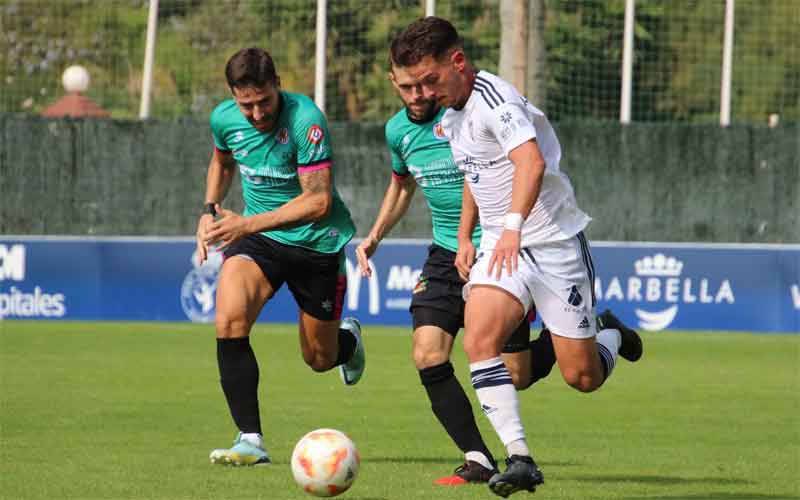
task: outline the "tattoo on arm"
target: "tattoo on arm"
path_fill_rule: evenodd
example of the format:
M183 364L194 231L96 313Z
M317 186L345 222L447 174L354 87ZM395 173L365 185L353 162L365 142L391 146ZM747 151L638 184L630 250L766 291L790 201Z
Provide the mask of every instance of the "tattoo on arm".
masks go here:
M299 182L303 191L303 192L316 193L320 193L331 192L331 168L325 168L319 170L299 175Z

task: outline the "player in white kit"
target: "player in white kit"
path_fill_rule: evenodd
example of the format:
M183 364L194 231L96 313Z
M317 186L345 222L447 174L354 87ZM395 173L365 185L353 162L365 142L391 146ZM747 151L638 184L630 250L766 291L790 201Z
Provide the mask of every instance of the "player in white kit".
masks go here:
M469 279L463 290L466 301L464 347L470 363L472 381L481 407L508 451L507 468L488 482L493 492L504 497L521 490L533 491L544 479L531 455L519 414L518 399L508 372L500 357L503 344L534 302L543 321L550 330L559 367L567 384L585 393L599 388L613 371L618 354L631 362L641 358L642 340L607 310L596 320L593 266L588 244L582 232L591 219L577 205L569 178L559 170L561 151L558 140L544 113L529 103L514 87L497 76L475 69L464 54L462 41L454 27L444 19L428 16L409 25L394 41L392 59L416 79L426 97L435 98L440 106L447 107L442 123L457 166L466 173L456 265L462 277ZM469 238L479 215L483 235L477 253Z

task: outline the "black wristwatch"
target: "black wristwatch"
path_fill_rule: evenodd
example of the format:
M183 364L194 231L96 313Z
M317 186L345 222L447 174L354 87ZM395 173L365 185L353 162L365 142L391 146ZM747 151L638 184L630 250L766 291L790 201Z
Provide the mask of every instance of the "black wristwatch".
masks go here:
M215 203L206 203L204 206L203 213L205 214L209 214L213 216L217 216L217 212L215 208Z

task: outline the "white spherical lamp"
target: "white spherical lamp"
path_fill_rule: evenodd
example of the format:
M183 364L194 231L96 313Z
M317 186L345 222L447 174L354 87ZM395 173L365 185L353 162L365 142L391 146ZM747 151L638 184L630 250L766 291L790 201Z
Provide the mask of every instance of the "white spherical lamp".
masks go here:
M85 92L88 88L90 81L90 77L88 71L83 67L78 65L74 65L67 68L62 75L62 82L65 89L68 93Z

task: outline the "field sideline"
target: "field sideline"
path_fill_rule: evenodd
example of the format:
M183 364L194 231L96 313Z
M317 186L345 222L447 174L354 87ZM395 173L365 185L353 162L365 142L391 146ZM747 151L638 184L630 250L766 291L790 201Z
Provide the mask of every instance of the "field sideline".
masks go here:
M236 469L208 464L209 450L229 445L235 434L218 381L213 326L193 324L5 321L0 321L0 499L310 499L293 483L288 463L295 441L312 428L332 427L350 434L360 450L363 467L352 489L340 497L353 500L496 499L485 486L441 488L431 482L460 464L461 457L433 416L410 358L410 332L405 328L365 327L368 366L361 384L351 388L341 385L337 371L315 375L301 360L295 326L258 324L252 339L261 368L262 415L266 444L275 464L262 468ZM534 496L519 492L511 499L696 499L747 500L800 498L800 335L659 332L645 335L645 356L634 366L620 359L612 379L597 393L584 395L566 386L557 372L520 395L523 416L535 456L547 480ZM482 414L478 419L491 450L501 456L501 446ZM463 352L457 342L454 361L458 375L467 388L468 374Z

